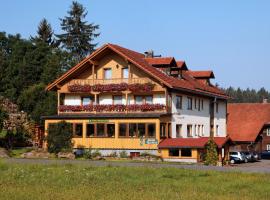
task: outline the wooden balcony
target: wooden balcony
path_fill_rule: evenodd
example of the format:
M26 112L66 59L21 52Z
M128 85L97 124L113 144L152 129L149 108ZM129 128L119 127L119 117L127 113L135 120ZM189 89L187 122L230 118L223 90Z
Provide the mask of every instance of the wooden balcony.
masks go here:
M66 105L60 105L58 108L58 113L61 114L90 114L113 113L117 113L121 114L126 113L166 113L168 108L164 105L160 104L145 104L137 105L139 104L121 105L123 104L117 105L112 105L108 104L104 105L97 104L97 105L92 104L90 105L84 105L86 106L80 105L76 106Z

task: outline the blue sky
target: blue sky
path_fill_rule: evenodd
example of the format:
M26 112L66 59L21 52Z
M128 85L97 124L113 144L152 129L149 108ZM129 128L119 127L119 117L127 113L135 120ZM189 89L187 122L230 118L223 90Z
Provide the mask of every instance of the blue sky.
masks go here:
M101 36L96 41L101 45L108 42L115 43L140 52L151 49L163 56L173 56L177 59L186 61L188 67L194 70L212 69L216 76L215 82L224 87L232 86L245 88L249 87L257 89L263 86L270 91L270 1L266 0L255 1L251 0L228 0L224 1L208 0L201 1L189 0L138 0L134 1L120 0L79 0L88 10L87 20L100 25ZM2 0L0 10L0 30L11 34L20 33L25 38L35 34L39 21L45 17L51 24L56 34L61 32L59 18L65 16L71 4L71 0L48 0L44 1L30 0Z

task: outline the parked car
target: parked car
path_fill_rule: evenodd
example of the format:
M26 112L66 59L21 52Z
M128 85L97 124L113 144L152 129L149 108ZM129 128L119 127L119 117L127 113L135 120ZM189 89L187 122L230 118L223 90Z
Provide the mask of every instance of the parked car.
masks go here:
M248 160L243 152L238 151L234 151L229 153L230 157L239 158L240 162L244 162L247 163L248 161Z
M263 151L261 154L261 159L270 159L270 151L266 150L267 151Z
M231 157L230 155L229 160L231 164L239 163L243 162L240 160L240 158L232 156Z
M252 153L248 151L243 151L242 153L244 154L248 162L252 162L256 160L253 159L255 159L253 153Z
M252 152L253 160L256 161L260 160L261 158L260 154L259 154L256 152Z

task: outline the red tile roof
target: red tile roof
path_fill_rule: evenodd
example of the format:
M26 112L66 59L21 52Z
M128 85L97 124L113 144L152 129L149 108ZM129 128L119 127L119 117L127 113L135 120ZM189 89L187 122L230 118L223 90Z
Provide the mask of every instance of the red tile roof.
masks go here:
M160 81L170 88L180 89L198 93L205 95L215 96L227 99L228 97L223 91L218 88L214 86L208 85L201 83L193 77L185 72L184 70L182 74L183 78L179 79L168 75L161 70L154 67L147 62L145 58L144 54L139 53L123 47L113 44L107 43L109 44L104 45L82 61L78 64L72 68L59 78L52 83L47 86L46 90L51 90L63 81L72 74L74 73L87 62L91 61L103 51L107 49L110 49L126 59L151 76ZM165 58L169 60L172 58Z
M231 104L228 104L228 111L227 130L228 134L232 140L233 141L241 141L254 142L265 124L269 123L270 119L270 104L268 103L235 103Z
M177 67L181 68L183 70L188 70L188 69L185 62L183 61L176 61L177 65Z
M201 137L199 138L171 138L165 139L160 142L158 146L160 148L204 148L209 139L209 137ZM228 137L214 137L214 140L218 147L220 148L224 146L225 144L229 139Z
M188 74L189 74L195 78L214 78L214 74L213 71L190 71L189 69Z
M172 57L156 57L154 58L144 58L147 62L148 64L153 65L170 65L174 60L174 58Z

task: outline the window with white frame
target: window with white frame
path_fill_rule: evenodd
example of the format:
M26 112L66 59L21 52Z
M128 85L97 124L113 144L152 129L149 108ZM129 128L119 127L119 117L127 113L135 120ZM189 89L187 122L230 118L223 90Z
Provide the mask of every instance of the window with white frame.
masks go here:
M182 109L182 96L176 96L176 109Z
M266 129L266 135L269 136L270 136L270 127Z
M270 144L267 144L266 147L267 150L270 151Z
M187 126L187 135L188 137L192 137L192 125L190 124L188 125Z
M219 136L219 125L216 125L216 136Z
M205 132L204 128L204 125L201 125L201 136L204 136L204 130Z
M176 124L176 137L179 138L182 136L182 124Z
M197 129L198 135L199 136L201 136L201 125L198 125L198 131Z
M188 103L187 108L188 110L192 110L192 99L193 98L189 97L186 99L188 100L187 103Z
M197 136L197 125L194 125L194 135Z
M121 105L122 103L122 96L120 95L114 95L113 98L113 104L116 105Z

